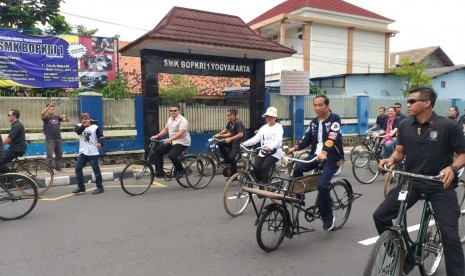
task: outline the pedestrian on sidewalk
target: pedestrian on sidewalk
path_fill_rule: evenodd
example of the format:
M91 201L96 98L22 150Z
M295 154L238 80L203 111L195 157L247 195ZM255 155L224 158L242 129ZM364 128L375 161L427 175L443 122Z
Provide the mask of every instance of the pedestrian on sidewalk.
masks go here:
M95 122L90 119L90 115L87 113L82 113L80 116L80 123L75 126L75 131L79 136L79 155L77 161L75 170L78 187L72 192L75 194L81 193L86 191L84 183L83 168L89 161L95 176L97 189L91 194L99 194L104 192L102 181L102 176L98 161L99 157L99 149L105 144L105 138L102 131Z
M61 122L69 122L69 118L67 115L63 114L59 116L55 114L55 105L49 102L41 113L41 118L43 122L43 131L45 135L46 141L46 147L47 153L46 158L46 162L50 167L55 168L55 171L60 172L62 171L63 157L63 144L60 130ZM55 154L55 166L53 166L53 154Z

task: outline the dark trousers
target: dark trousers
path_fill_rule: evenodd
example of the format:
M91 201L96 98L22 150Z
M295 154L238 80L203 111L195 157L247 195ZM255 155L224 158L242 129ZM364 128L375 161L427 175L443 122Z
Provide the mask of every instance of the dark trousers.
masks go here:
M175 172L182 171L184 169L182 165L181 156L183 151L185 151L188 147L184 145L178 144L172 145L170 144L166 145L162 143L156 147L150 158L150 162L154 164L156 173L159 174L163 173L163 156L167 154L169 158L173 164L175 168Z
M261 183L269 183L270 178L271 174L271 170L274 165L278 160L277 158L270 155L263 157L257 156L254 163L254 171L257 181Z
M62 143L63 145L62 139L52 139L50 140L46 140L46 147L47 151L46 158L46 162L49 166L53 167L52 164L53 158L53 154L55 154L55 168L56 170L60 170L62 169L63 159L63 154Z
M330 188L331 180L334 174L338 168L337 160L329 158L322 164L322 172L317 182L318 195L321 201L320 202L319 210L323 221L329 220L333 220L332 203L331 205ZM303 177L303 172L307 172L316 168L319 166L319 162L305 163L298 162L295 166L293 174L293 177ZM313 154L308 157L304 160L309 160L313 159L317 155Z
M225 163L230 165L230 169L232 174L236 173L237 171L237 165L236 158L240 151L240 145L241 141L237 140L233 141L229 143L225 143L224 141L218 143L218 147L221 154L223 158Z
M16 158L19 157L23 156L25 152L19 152L7 150L3 151L3 158L1 162L0 163L0 174L11 172L11 170L8 166L7 164Z
M101 172L98 161L99 157L98 155L93 156L89 156L82 154L81 153L78 157L76 164L75 172L77 180L77 184L79 188L84 189L85 189L84 182L83 169L88 162L91 166L93 171L96 179L96 185L98 189L103 189L102 178Z
M458 204L457 196L455 190L451 187L445 189L440 185L433 185L426 183L414 183L411 190L408 194L407 204L408 208L414 205L418 200L421 193L425 194L432 204L435 220L439 227L443 244L445 260L445 264L447 275L465 275L465 264L464 255L458 232L458 219L460 215L460 208ZM393 225L392 220L396 218L400 205L400 201L398 201L398 196L401 186L398 186L391 190L385 199L376 210L373 215L374 222L379 235Z

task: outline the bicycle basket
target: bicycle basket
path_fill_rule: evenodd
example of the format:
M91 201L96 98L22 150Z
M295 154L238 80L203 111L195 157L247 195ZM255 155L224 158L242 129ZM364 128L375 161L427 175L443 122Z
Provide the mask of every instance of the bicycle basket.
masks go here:
M320 176L321 175L308 175L310 176L305 176L297 178L293 181L291 191L294 193L298 193L309 192L317 190L317 182ZM305 184L305 192L304 189L304 185L301 184Z

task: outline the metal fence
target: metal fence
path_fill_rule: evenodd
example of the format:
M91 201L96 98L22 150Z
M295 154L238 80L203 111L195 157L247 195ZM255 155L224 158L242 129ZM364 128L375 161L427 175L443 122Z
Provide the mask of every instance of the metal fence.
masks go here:
M246 128L250 128L250 116L248 107L240 106L185 106L185 105L180 108L183 115L188 121L189 131L193 133L200 133L223 130L227 122L226 114L229 109L234 109L238 110L238 118L240 118ZM164 127L169 117L169 106L160 106L159 111L159 120L160 128Z
M56 114L64 114L68 115L70 119L70 123L63 123L61 126L62 131L72 131L74 128L74 124L79 122L79 98L71 98L59 97L55 98L45 97L0 97L0 109L5 113L0 115L0 130L4 133L8 133L11 124L7 121L6 117L10 109L16 109L20 111L20 120L23 124L28 132L42 132L43 127L43 123L41 119L40 114L47 104L53 102L55 106ZM105 129L135 129L135 107L133 99L124 99L120 100L110 99L103 99L103 112Z

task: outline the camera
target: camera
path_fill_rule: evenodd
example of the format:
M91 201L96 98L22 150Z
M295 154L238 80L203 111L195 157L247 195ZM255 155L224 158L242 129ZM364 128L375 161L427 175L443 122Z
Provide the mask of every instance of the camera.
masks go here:
M98 120L95 120L91 119L90 122L92 125L97 124L98 124Z

